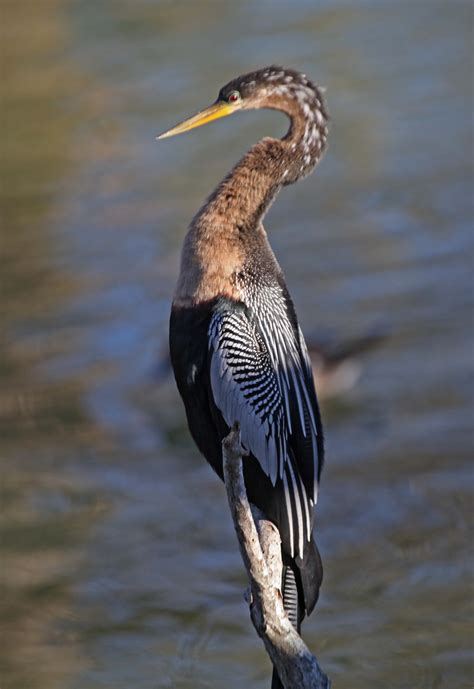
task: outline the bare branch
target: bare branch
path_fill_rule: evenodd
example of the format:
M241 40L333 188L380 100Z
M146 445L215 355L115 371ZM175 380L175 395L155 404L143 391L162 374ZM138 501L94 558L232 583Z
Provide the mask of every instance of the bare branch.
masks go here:
M330 689L330 681L320 668L316 658L310 651L290 622L284 609L280 590L282 570L280 534L274 524L264 518L260 512L250 505L247 497L243 475L242 464L243 451L241 446L239 425L236 423L222 443L224 476L229 504L243 560L250 581L250 592L249 601L251 618L257 632L262 639L268 654L281 679L285 689Z

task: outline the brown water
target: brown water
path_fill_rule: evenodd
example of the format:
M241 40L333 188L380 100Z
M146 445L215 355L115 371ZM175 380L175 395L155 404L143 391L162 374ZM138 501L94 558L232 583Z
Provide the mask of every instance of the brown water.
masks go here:
M271 240L284 268L305 331L343 340L380 324L391 336L365 358L362 378L351 393L324 405L328 454L318 512L319 541L326 568L322 599L303 634L338 688L472 687L472 547L468 536L472 513L472 184L471 79L472 5L467 2L202 2L3 0L2 9L4 73L1 171L4 191L2 241L3 347L0 396L3 472L3 689L268 688L270 668L241 596L245 581L222 487L191 444L174 384L155 380L156 359L167 337L167 319L181 241L189 218L218 180L259 135L283 133L285 124L276 113L252 113L168 142L155 143L154 135L211 101L228 78L274 61L302 69L326 87L332 118L330 149L315 176L283 193L266 220Z

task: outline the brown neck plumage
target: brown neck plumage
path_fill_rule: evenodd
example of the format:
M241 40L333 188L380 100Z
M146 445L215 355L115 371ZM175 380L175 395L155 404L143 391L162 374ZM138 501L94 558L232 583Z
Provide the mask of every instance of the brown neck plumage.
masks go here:
M183 246L180 275L175 295L175 304L196 303L209 300L221 295L236 299L240 298L234 277L241 269L246 259L250 237L255 240L255 235L262 234L261 239L267 244L261 221L282 185L293 183L313 170L323 151L327 135L326 122L316 105L321 103L316 96L313 108L300 96L282 101L270 102L266 106L284 111L290 118L290 128L284 139L264 138L250 149L210 196L193 220Z

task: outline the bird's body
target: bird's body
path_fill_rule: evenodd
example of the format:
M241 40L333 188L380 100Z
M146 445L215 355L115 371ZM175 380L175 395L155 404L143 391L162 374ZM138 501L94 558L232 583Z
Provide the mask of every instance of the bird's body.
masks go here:
M278 67L270 67L235 79L222 89L215 105L167 134L177 133L236 109L266 107L284 111L292 122L288 133L282 140L266 138L257 143L224 179L192 221L183 246L180 274L173 302L170 326L170 351L177 384L186 409L189 428L198 447L222 479L222 441L235 421L240 422L242 442L249 455L244 462L244 476L249 499L279 527L285 566L282 587L290 618L297 627L305 613L309 615L317 601L322 575L321 560L312 536L314 507L323 459L323 438L321 422L307 350L285 282L262 225L263 216L280 189L312 171L325 147L327 116L320 90L302 74Z

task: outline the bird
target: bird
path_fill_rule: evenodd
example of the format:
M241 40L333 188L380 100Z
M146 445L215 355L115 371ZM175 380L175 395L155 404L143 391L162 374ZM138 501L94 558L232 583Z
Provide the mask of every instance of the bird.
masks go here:
M286 613L299 633L302 620L313 611L318 599L323 575L322 561L314 537L314 511L324 459L323 429L308 351L282 271L272 250L262 220L280 190L311 174L326 150L329 117L322 90L303 73L276 64L236 77L220 89L216 102L157 137L164 139L245 110L267 108L283 112L289 119L289 128L283 139L266 137L255 143L218 185L192 220L182 246L179 275L172 303L169 336L170 355L178 390L183 400L189 429L197 447L223 481L222 441L236 421L240 426L242 446L247 455L243 464L244 479L249 501L277 526L281 537L283 565L281 590ZM272 689L283 687L275 670L272 677Z
M318 387L318 399L323 401L347 395L359 380L363 367L362 359L365 354L381 344L388 336L388 329L374 328L352 338L339 341L311 338L307 340L308 351L311 361L314 380Z

